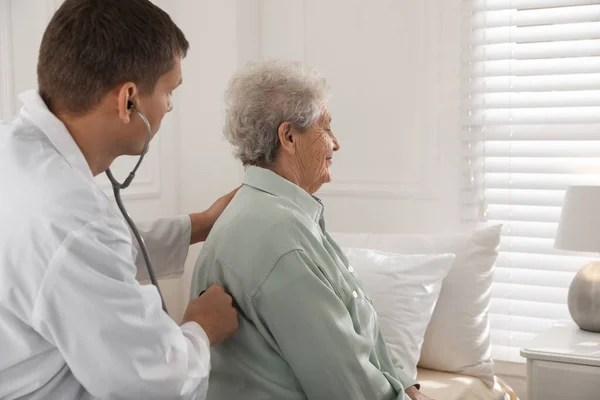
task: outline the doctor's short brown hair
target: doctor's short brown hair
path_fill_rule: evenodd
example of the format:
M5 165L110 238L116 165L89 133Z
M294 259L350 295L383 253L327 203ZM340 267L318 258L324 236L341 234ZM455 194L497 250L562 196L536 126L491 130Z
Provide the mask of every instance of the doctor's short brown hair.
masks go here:
M135 82L142 94L151 94L159 78L173 68L177 57L185 57L190 45L184 35L167 13L147 0L66 0L52 18L43 36L37 65L38 87L41 96L51 109L59 108L72 113L84 113L96 106L107 93L118 85L127 82Z

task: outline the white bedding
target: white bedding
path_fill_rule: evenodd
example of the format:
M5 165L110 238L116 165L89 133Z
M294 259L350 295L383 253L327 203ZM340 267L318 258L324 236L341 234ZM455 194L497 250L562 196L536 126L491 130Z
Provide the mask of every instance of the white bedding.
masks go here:
M503 400L508 399L508 395L502 390L498 384L492 389L488 388L480 379L468 376L454 374L418 368L418 380L421 385L421 391L428 396L435 400Z

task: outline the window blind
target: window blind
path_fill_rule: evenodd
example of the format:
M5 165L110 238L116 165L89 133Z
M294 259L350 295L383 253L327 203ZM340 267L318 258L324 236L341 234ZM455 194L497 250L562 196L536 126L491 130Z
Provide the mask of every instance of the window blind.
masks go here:
M520 362L519 350L556 319L570 319L567 306L568 288L576 272L596 255L565 252L552 248L566 188L568 184L600 184L600 0L464 0L463 11L462 97L464 182L462 205L463 219L474 223L503 224L502 239L493 283L490 316L493 356L497 360Z

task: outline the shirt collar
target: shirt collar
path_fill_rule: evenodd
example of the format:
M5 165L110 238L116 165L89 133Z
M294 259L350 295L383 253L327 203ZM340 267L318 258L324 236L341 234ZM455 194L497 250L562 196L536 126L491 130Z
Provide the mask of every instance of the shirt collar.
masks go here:
M48 108L37 91L32 90L22 93L19 97L23 104L20 112L22 116L30 121L46 135L56 149L67 161L73 169L83 174L86 178L93 179L93 174L84 156L66 127Z
M283 197L291 201L305 212L310 218L319 223L323 213L323 206L320 199L309 194L304 190L295 184L282 177L271 170L255 166L248 166L245 173L244 184L279 197Z

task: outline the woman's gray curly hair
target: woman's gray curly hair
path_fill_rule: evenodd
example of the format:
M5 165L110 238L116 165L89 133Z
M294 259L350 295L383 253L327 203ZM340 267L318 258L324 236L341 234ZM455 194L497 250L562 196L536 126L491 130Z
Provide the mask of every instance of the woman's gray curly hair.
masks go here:
M223 132L228 141L234 146L236 157L240 159L244 165L268 165L275 161L279 147L278 127L284 122L289 122L297 129L303 132L317 122L323 111L323 105L328 99L327 85L323 76L315 69L307 66L300 62L282 61L269 61L249 64L245 69L233 76L226 94L226 120Z

